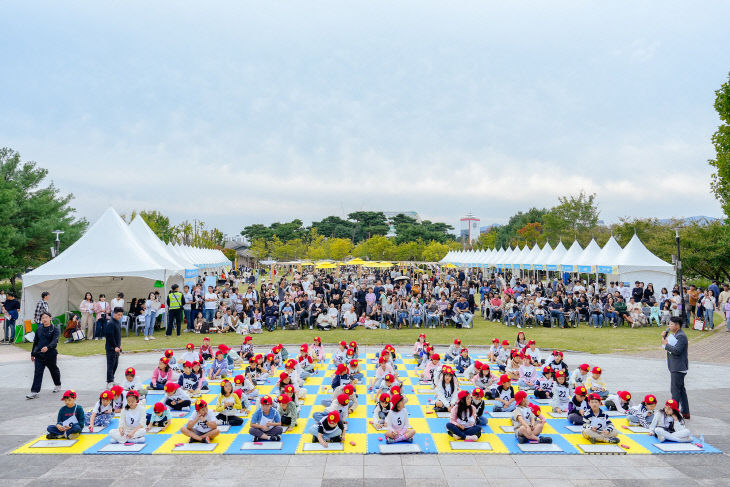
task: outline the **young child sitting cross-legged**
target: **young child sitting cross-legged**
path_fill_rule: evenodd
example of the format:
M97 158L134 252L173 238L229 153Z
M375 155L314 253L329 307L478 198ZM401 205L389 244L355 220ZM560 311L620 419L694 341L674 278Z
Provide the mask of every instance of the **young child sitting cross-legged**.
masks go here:
M476 409L472 403L472 397L470 393L466 391L462 391L458 393L458 399L455 405L451 410L450 419L446 426L449 436L455 436L462 440L472 442L477 441L482 433L481 427L477 423L477 414Z
M630 426L640 426L646 428L652 423L657 403L656 397L649 393L640 404L629 407L629 413L627 418Z
M263 396L260 400L260 408L257 409L252 416L250 424L249 432L253 437L253 441L280 441L280 436L283 431L280 414L276 409L272 407L273 403L273 399L269 396Z
M76 403L76 393L72 390L67 390L62 397L64 404L59 410L57 417L57 423L47 427L47 439L77 439L84 427L85 416L83 408Z
M181 428L180 432L191 439L188 442L193 443L199 442L204 443L208 443L220 433L217 426L217 422L215 414L209 410L207 402L202 399L198 399L195 403L196 414L185 426Z
M221 392L218 398L215 409L216 415L216 419L222 421L223 424L227 424L231 426L239 426L243 423L243 419L238 416L238 412L244 409L240 397L234 393L232 384L229 380L225 379L221 382Z
M409 422L409 414L405 406L405 400L402 395L398 394L391 397L391 407L386 417L385 424L387 430L384 435L385 435L387 443L406 442L412 442L415 434L415 429L411 428Z
M584 421L582 435L592 443L601 442L614 443L619 443L618 433L615 429L609 417L606 412L600 409L601 403L601 397L597 394L593 393L588 396L589 409L583 418Z
M664 408L656 412L649 428L652 435L656 436L660 442L669 441L686 443L692 441L690 430L685 427L684 420L681 415L678 402L674 399L666 401Z
M295 427L298 419L298 410L296 404L288 394L282 393L277 397L278 409L281 419L282 426L286 426L290 429Z
M552 438L545 436L540 437L544 424L538 415L533 412L533 406L528 402L526 391L518 391L515 395L515 400L517 404L512 416L514 431L518 443L552 443Z
M88 424L89 428L89 432L93 433L94 427L98 427L102 429L109 425L114 415L112 402L115 395L110 391L104 391L100 394L99 399L92 410L86 413L85 418L85 424Z
M126 399L127 405L121 410L119 421L119 427L110 431L109 435L111 443L144 443L146 430L146 417L145 408L139 405L139 393L135 390L131 390L127 392Z
M169 410L165 406L162 402L158 402L154 404L152 413L147 413L146 416L147 431L149 432L151 428L160 428L165 429L169 423L171 419Z
M330 443L340 443L344 442L345 436L345 430L343 422L341 421L340 414L336 411L331 411L311 426L309 432L312 436L312 443L318 443L327 449Z

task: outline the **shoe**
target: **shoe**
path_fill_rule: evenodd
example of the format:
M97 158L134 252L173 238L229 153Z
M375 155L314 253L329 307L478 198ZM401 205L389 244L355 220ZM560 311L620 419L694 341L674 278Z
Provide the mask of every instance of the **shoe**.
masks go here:
M539 439L539 443L551 444L553 441L553 439L551 437L547 436L540 436Z
M49 433L46 435L46 439L51 440L55 440L59 438L59 436L51 433Z
M153 336L150 336L149 338L150 340L154 340L157 339Z
M144 339L145 341L149 341L149 337L147 336L145 336Z
M665 441L665 439L664 435L660 432L657 431L655 434L656 434L657 440L661 443Z
M594 444L596 443L596 439L592 437L590 437L588 438L591 443Z
M68 439L73 440L77 439L80 435L79 433L72 433L68 435Z
M527 442L527 438L523 436L519 435L518 437L517 435L517 442L521 444L523 444Z
M612 437L608 439L608 443L612 444L616 444L620 441L618 437Z
M682 415L684 420L690 420L690 414L688 413L683 413Z
M52 391L53 393L57 393L60 392L61 388L61 385L55 385Z
M270 441L277 442L281 441L281 439L279 435L274 435L270 437Z
M454 436L453 432L449 431L447 431L447 433L450 437L454 437Z
M26 395L27 400L28 399L34 399L38 397L39 397L39 393L35 392L32 392Z
M465 437L465 441L470 442L474 442L478 441L478 437L475 435L469 435Z

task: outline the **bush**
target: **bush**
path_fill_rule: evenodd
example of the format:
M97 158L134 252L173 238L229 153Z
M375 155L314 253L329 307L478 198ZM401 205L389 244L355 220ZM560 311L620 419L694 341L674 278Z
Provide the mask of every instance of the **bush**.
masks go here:
M12 288L9 282L0 282L0 290L3 290L6 294L12 291L19 300L22 294L22 283L16 280L16 289Z

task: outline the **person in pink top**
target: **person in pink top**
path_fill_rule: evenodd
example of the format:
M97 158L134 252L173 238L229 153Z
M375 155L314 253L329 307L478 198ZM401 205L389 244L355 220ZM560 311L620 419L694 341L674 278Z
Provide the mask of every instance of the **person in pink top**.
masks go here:
M167 357L163 357L159 360L158 367L153 370L150 388L154 390L163 390L166 383L173 381L173 374L172 369L169 364L169 360Z
M324 350L322 344L321 338L318 336L314 338L310 353L313 359L317 362L322 362L324 359Z
M435 383L439 374L440 366L440 355L436 353L431 355L431 360L428 361L421 375L421 381Z

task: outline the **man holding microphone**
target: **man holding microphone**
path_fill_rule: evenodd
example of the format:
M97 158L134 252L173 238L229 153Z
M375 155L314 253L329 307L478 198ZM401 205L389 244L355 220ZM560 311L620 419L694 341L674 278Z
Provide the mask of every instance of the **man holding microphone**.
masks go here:
M671 378L671 392L672 398L678 402L684 419L690 420L690 413L687 394L685 387L685 378L688 371L688 342L687 337L682 328L682 319L679 317L672 317L669 322L668 329L662 333L662 346L665 350L667 354L667 363Z

